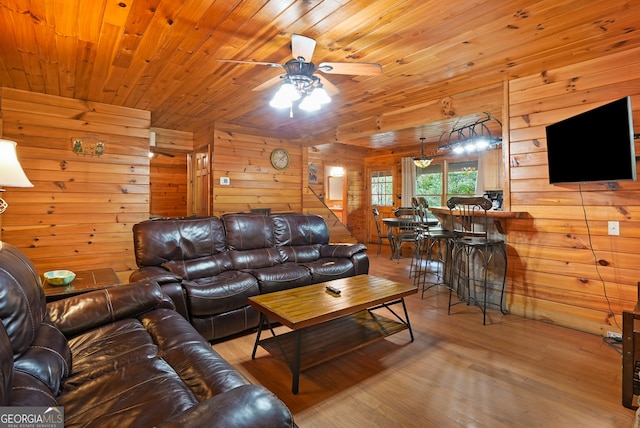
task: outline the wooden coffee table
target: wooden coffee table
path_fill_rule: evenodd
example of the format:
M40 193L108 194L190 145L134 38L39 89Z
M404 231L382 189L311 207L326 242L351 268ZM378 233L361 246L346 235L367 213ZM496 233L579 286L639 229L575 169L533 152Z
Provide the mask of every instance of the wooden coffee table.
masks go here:
M384 338L407 328L412 342L414 338L405 303L403 298L417 292L417 287L367 275L352 277L250 297L248 303L261 313L260 322L252 355L253 360L258 346L262 346L272 355L286 363L292 371L292 393L298 393L300 371L314 366ZM269 321L276 321L292 330L276 336ZM385 307L395 319L390 319L372 311ZM269 328L273 336L265 339L260 338L265 325ZM341 290L339 295L326 290L327 285ZM400 304L404 314L399 314L391 306Z

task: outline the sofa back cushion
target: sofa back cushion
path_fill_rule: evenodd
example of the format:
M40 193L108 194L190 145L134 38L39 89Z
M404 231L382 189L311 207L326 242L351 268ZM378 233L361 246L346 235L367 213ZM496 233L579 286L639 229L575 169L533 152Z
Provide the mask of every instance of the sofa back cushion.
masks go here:
M0 406L7 406L9 402L13 380L13 354L10 341L3 324L0 321Z
M274 247L273 234L273 226L269 217L262 215L237 213L239 214L226 214L221 217L226 232L227 246L228 250L249 250L269 248Z
M0 241L0 317L10 341L15 355L23 354L35 339L45 316L45 299L41 281L34 266L22 251L12 245Z
M180 276L185 279L190 280L214 276L233 268L232 262L227 252L223 252L212 256L208 256L190 260L172 260L161 265L175 274Z
M208 217L196 217L147 220L133 226L133 233L136 262L138 267L153 266L159 266L171 261L195 260L213 256L225 251L225 240L223 224L218 217L212 216ZM220 266L213 269L222 269ZM218 264L215 260L211 263Z
M263 248L241 251L232 250L228 252L232 261L234 269L238 270L249 269L260 269L270 267L281 264L287 261L282 253L277 250L279 249L273 248Z
M318 244L328 244L329 240L329 234L328 227L325 221L321 216L308 214L278 214L270 216L273 224L273 232L276 246L298 246Z

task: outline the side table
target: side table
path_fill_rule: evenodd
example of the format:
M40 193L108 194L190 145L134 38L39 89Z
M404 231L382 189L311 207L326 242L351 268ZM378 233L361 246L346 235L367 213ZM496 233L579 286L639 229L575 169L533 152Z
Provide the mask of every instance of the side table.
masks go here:
M121 283L114 269L110 268L103 268L76 272L76 278L67 286L53 286L43 279L43 286L45 297L47 302L53 301L94 290L120 285Z

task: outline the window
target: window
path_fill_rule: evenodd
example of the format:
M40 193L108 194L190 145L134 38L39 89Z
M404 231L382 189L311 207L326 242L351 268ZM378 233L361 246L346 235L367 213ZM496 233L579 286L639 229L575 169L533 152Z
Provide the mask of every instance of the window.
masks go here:
M443 187L443 164L432 164L425 168L417 168L417 185L416 192L417 196L425 197L430 207L431 206L439 206L443 205L442 201Z
M447 174L448 188L447 195L447 199L451 196L471 196L476 194L476 185L478 169L478 160L476 160L448 163Z
M385 171L373 171L371 177L371 198L372 206L393 206L393 178L391 169Z
M451 196L475 195L478 167L478 159L475 160L435 163L426 168L418 168L416 173L417 177L417 196L422 196L427 199L429 206L446 206L446 201Z

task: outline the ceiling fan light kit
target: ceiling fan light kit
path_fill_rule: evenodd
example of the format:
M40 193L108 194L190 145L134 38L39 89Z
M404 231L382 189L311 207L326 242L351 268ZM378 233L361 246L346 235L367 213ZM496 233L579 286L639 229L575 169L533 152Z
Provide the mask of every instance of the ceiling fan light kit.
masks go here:
M228 59L219 59L217 61L257 65L266 65L271 67L283 69L285 73L258 86L253 90L263 90L280 81L284 81L269 103L271 107L279 109L290 108L290 116L293 117L293 107L295 102L300 101L298 108L307 111L316 111L331 101L330 93L335 95L339 90L331 82L314 74L319 71L323 73L332 74L359 75L373 76L381 74L380 64L368 63L324 62L317 66L310 60L316 45L316 41L308 37L292 33L291 42L293 58L284 64Z

